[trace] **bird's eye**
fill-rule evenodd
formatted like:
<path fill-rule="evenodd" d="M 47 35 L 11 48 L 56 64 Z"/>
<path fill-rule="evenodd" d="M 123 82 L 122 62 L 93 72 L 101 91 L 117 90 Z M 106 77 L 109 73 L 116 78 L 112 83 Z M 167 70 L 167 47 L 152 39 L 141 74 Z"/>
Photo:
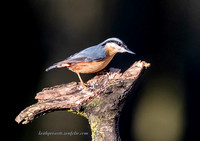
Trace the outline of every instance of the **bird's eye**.
<path fill-rule="evenodd" d="M 122 45 L 119 41 L 118 44 L 118 45 L 122 47 Z"/>

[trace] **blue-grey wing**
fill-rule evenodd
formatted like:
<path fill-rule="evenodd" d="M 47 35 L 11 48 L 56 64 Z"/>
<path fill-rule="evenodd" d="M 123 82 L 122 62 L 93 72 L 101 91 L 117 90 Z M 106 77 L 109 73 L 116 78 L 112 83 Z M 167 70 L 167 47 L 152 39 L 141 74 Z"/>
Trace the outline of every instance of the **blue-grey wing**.
<path fill-rule="evenodd" d="M 106 57 L 106 51 L 104 47 L 105 46 L 96 45 L 98 46 L 93 46 L 85 49 L 67 58 L 66 61 L 70 62 L 71 63 L 84 62 L 88 62 L 99 61 Z"/>

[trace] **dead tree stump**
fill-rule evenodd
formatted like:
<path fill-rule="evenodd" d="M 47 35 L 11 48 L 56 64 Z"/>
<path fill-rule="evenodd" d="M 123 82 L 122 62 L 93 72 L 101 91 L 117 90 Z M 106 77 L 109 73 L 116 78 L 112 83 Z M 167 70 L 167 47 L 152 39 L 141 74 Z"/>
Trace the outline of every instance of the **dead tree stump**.
<path fill-rule="evenodd" d="M 117 141 L 121 140 L 119 135 L 118 124 L 120 113 L 126 100 L 127 96 L 144 69 L 150 66 L 150 64 L 143 61 L 137 61 L 128 69 L 124 73 L 120 73 L 120 70 L 112 68 L 110 70 L 107 74 L 101 75 L 96 76 L 87 82 L 89 89 L 83 89 L 78 82 L 73 82 L 66 84 L 59 85 L 52 87 L 48 88 L 44 88 L 41 92 L 37 93 L 36 98 L 38 102 L 26 108 L 17 116 L 15 120 L 19 123 L 26 124 L 33 120 L 37 117 L 44 114 L 58 110 L 66 110 L 83 116 L 87 118 L 89 122 L 91 128 L 93 141 L 106 141 L 108 140 Z"/>

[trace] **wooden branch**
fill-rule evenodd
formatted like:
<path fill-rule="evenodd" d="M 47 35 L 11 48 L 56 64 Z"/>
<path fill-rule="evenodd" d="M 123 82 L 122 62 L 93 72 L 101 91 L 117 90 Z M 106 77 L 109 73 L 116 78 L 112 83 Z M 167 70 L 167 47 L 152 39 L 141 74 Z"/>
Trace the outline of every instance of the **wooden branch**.
<path fill-rule="evenodd" d="M 109 73 L 102 75 L 96 76 L 87 82 L 89 89 L 83 89 L 78 82 L 73 82 L 66 84 L 59 85 L 52 87 L 48 88 L 44 88 L 41 92 L 37 93 L 36 98 L 38 102 L 24 109 L 16 118 L 16 122 L 26 124 L 28 123 L 40 115 L 44 115 L 44 114 L 58 110 L 67 110 L 74 113 L 81 115 L 87 118 L 90 124 L 92 133 L 92 140 L 96 141 L 103 140 L 120 140 L 118 128 L 118 122 L 120 115 L 122 109 L 126 98 L 129 93 L 135 82 L 139 77 L 142 71 L 146 68 L 150 66 L 150 64 L 143 61 L 137 61 L 127 70 L 123 73 L 120 73 L 120 70 L 118 69 L 111 68 Z"/>

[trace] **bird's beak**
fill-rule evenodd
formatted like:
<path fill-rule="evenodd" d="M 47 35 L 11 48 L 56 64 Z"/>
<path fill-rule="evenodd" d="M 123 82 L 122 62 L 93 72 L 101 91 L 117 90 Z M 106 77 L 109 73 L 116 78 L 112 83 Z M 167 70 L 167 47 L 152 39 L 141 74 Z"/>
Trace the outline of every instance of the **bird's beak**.
<path fill-rule="evenodd" d="M 126 49 L 126 52 L 132 54 L 136 54 L 134 52 L 128 49 Z"/>

